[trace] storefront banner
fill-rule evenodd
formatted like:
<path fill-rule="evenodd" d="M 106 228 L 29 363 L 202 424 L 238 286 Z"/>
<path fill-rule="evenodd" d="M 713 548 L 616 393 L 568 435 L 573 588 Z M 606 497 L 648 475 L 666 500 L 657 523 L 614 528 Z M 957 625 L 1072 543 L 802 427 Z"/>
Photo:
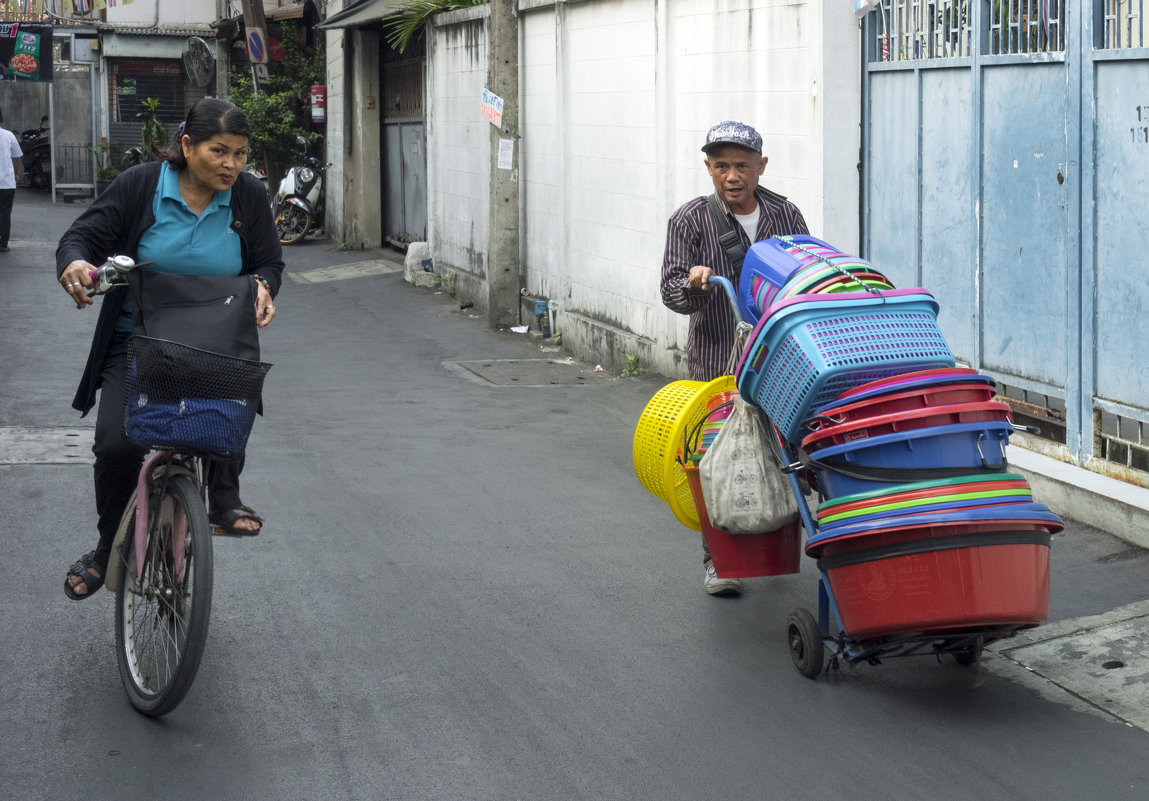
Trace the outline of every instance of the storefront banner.
<path fill-rule="evenodd" d="M 47 82 L 52 80 L 53 68 L 52 25 L 39 23 L 0 22 L 0 80 Z"/>

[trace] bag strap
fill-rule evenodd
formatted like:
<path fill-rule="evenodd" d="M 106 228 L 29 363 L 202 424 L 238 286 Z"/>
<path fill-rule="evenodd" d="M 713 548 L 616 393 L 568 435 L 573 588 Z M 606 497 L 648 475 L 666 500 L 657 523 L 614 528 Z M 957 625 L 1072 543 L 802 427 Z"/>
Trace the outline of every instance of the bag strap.
<path fill-rule="evenodd" d="M 732 225 L 723 210 L 716 194 L 712 193 L 708 198 L 708 208 L 719 235 L 719 241 L 736 272 L 739 274 L 747 251 L 737 231 Z"/>

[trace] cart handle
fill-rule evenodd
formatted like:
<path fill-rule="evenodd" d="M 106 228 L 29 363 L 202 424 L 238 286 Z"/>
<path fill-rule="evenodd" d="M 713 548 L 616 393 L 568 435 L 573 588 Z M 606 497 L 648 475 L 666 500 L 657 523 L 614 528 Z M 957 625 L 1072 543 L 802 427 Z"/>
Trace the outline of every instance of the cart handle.
<path fill-rule="evenodd" d="M 738 306 L 737 298 L 737 294 L 731 281 L 724 277 L 712 274 L 708 279 L 708 282 L 717 284 L 722 287 L 731 302 L 731 306 L 737 323 L 742 323 L 743 319 Z"/>

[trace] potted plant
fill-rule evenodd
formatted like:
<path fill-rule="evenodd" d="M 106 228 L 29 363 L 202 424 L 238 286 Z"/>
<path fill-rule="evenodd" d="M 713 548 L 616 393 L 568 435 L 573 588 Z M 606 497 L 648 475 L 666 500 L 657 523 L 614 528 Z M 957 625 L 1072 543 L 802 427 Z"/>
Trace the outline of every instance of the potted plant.
<path fill-rule="evenodd" d="M 167 146 L 169 137 L 166 126 L 157 114 L 160 100 L 156 98 L 146 98 L 141 101 L 143 109 L 136 114 L 136 118 L 144 120 L 141 135 L 143 159 L 161 158 L 157 149 L 162 149 Z"/>
<path fill-rule="evenodd" d="M 90 148 L 96 159 L 96 194 L 100 195 L 119 174 L 133 163 L 131 156 L 125 148 L 120 143 L 103 138 L 99 145 Z"/>

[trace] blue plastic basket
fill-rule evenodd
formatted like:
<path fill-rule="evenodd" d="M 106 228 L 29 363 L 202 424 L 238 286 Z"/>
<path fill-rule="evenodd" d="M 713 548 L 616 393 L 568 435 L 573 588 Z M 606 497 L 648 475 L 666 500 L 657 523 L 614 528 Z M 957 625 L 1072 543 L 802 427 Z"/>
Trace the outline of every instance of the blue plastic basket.
<path fill-rule="evenodd" d="M 955 360 L 936 322 L 938 304 L 926 290 L 896 290 L 877 293 L 852 293 L 826 297 L 831 299 L 792 304 L 776 311 L 768 317 L 745 352 L 737 379 L 741 396 L 762 408 L 790 443 L 800 442 L 802 424 L 813 412 L 850 389 L 875 380 L 917 370 L 954 366 Z"/>
<path fill-rule="evenodd" d="M 810 257 L 805 254 L 790 252 L 795 245 L 828 249 L 836 253 L 841 253 L 836 248 L 814 237 L 806 235 L 774 237 L 754 243 L 747 252 L 741 270 L 738 291 L 738 306 L 743 319 L 752 325 L 756 324 L 779 290 L 789 279 Z"/>

